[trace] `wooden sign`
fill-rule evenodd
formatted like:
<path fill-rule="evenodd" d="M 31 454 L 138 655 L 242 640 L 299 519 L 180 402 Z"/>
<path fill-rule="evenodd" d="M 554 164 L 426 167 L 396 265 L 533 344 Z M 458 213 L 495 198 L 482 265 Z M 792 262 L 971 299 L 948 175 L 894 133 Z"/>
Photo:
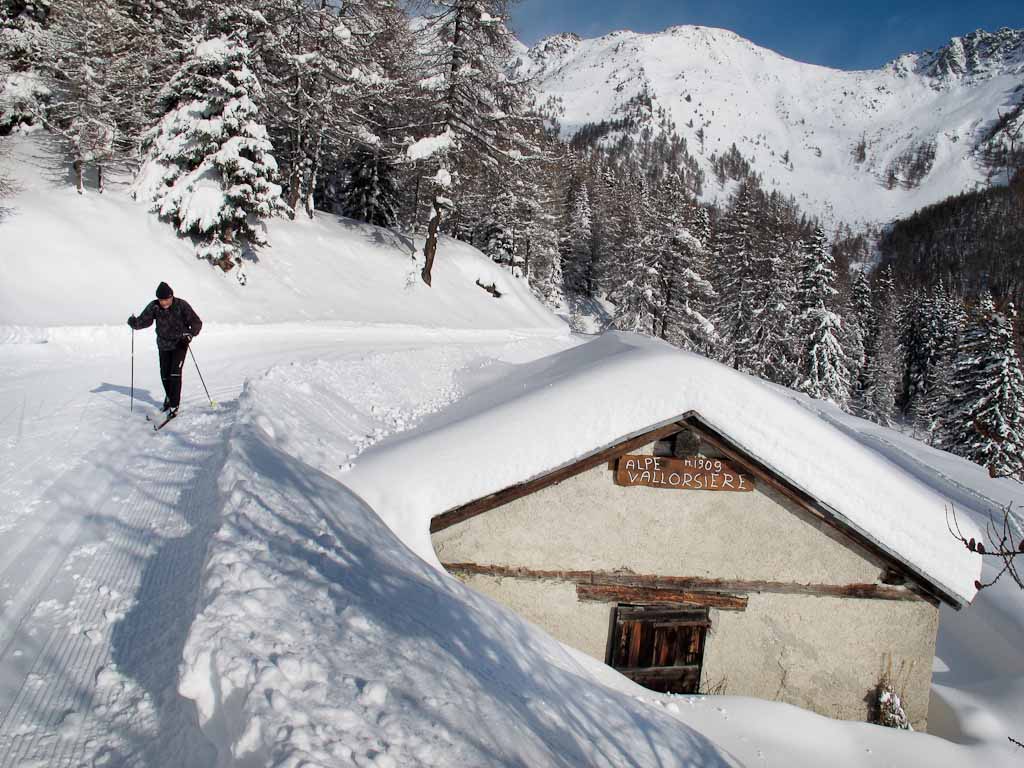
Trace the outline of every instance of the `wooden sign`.
<path fill-rule="evenodd" d="M 615 483 L 622 486 L 644 486 L 658 488 L 695 490 L 749 492 L 754 489 L 754 481 L 751 476 L 742 474 L 726 461 L 697 456 L 681 459 L 643 455 L 625 455 L 618 459 Z"/>

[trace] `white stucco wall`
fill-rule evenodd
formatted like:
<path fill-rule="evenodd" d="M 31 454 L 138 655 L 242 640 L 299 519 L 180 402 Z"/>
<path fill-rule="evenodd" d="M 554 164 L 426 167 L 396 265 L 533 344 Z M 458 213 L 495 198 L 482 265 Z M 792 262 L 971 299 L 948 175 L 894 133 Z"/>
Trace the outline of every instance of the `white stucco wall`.
<path fill-rule="evenodd" d="M 533 569 L 594 570 L 630 569 L 634 573 L 844 585 L 876 582 L 882 567 L 836 540 L 830 530 L 771 489 L 758 487 L 750 493 L 672 490 L 614 485 L 613 472 L 604 465 L 434 534 L 434 547 L 442 562 L 471 562 L 519 566 Z"/>
<path fill-rule="evenodd" d="M 573 570 L 615 571 L 625 569 L 639 574 L 829 585 L 878 583 L 884 565 L 772 490 L 759 488 L 751 493 L 683 491 L 614 485 L 613 472 L 604 465 L 434 534 L 434 545 L 441 562 L 517 567 L 540 571 Z M 889 666 L 902 686 L 914 728 L 925 726 L 939 609 L 926 602 L 822 597 L 769 593 L 750 593 L 746 612 L 712 611 L 712 627 L 705 653 L 701 688 L 709 690 L 723 683 L 725 693 L 785 701 L 836 718 L 865 720 L 868 710 L 866 697 Z M 611 604 L 577 601 L 574 583 L 473 575 L 461 577 L 468 585 L 504 603 L 566 643 L 604 661 Z"/>

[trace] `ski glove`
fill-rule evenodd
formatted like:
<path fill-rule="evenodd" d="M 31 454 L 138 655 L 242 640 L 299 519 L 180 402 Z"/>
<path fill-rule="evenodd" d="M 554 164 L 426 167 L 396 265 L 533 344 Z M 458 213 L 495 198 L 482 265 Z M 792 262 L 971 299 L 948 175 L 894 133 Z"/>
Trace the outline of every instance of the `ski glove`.
<path fill-rule="evenodd" d="M 127 323 L 131 328 L 135 329 L 137 320 L 136 316 L 133 314 L 128 318 Z"/>
<path fill-rule="evenodd" d="M 180 338 L 178 345 L 178 349 L 186 349 L 189 345 L 193 337 L 193 335 L 189 333 L 184 333 Z"/>

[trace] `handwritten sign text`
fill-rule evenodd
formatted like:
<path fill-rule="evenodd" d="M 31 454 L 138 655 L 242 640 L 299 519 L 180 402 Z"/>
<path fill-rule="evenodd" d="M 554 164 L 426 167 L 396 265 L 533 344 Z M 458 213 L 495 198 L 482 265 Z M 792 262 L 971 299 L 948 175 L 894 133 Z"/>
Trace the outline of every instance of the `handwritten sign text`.
<path fill-rule="evenodd" d="M 615 480 L 616 484 L 623 486 L 643 486 L 659 488 L 718 491 L 748 492 L 753 490 L 754 482 L 752 477 L 740 473 L 726 461 L 697 456 L 681 459 L 642 455 L 626 455 L 619 458 Z"/>

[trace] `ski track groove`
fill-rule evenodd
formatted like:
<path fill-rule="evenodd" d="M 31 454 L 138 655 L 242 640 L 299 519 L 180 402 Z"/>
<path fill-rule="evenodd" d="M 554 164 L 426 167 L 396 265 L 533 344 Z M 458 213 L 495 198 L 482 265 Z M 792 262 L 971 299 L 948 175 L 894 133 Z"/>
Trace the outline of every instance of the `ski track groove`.
<path fill-rule="evenodd" d="M 126 498 L 117 497 L 117 463 L 86 461 L 85 473 L 100 469 L 107 475 L 109 493 L 97 509 L 77 509 L 75 530 L 51 547 L 45 567 L 34 569 L 32 585 L 24 584 L 18 594 L 30 593 L 11 607 L 22 609 L 8 640 L 0 644 L 0 664 L 5 662 L 16 640 L 44 631 L 48 633 L 28 665 L 28 670 L 8 711 L 0 716 L 0 768 L 28 765 L 62 766 L 83 764 L 88 758 L 97 695 L 110 707 L 117 697 L 114 691 L 96 692 L 97 672 L 115 661 L 114 637 L 119 625 L 139 607 L 131 599 L 142 594 L 173 594 L 173 583 L 186 577 L 191 598 L 198 593 L 198 570 L 205 557 L 205 543 L 216 528 L 206 497 L 196 491 L 199 484 L 216 486 L 216 462 L 210 461 L 223 438 L 226 419 L 202 419 L 198 425 L 165 436 L 151 436 L 159 445 L 137 445 L 139 459 L 127 478 L 134 486 Z M 159 653 L 164 637 L 156 636 L 144 622 L 124 627 L 123 645 L 142 674 L 135 682 L 140 690 L 148 692 L 159 719 L 169 683 L 176 689 L 175 680 L 145 680 L 145 659 Z M 198 723 L 173 699 L 172 723 L 168 723 L 167 736 L 177 741 L 193 738 Z M 68 597 L 65 608 L 75 614 L 63 623 L 33 618 L 41 601 Z M 82 555 L 92 557 L 88 567 L 76 579 L 68 574 Z M 163 653 L 163 672 L 174 674 L 178 658 Z M 81 468 L 73 467 L 58 478 L 72 486 Z M 60 518 L 60 492 L 46 523 Z M 70 712 L 79 714 L 70 733 L 63 725 Z M 160 521 L 173 516 L 172 530 L 161 530 Z M 198 543 L 186 547 L 174 546 L 198 534 Z M 98 548 L 96 555 L 81 551 L 85 541 Z M 94 525 L 101 530 L 94 540 L 84 534 Z M 107 608 L 121 615 L 116 621 L 107 620 Z M 167 550 L 171 559 L 150 567 Z M 123 441 L 114 440 L 114 458 Z M 193 572 L 181 573 L 184 562 Z M 180 629 L 182 643 L 187 626 Z M 128 429 L 139 427 L 134 419 Z"/>
<path fill-rule="evenodd" d="M 20 545 L 4 553 L 0 560 L 0 583 L 12 563 L 28 544 L 36 540 L 39 534 L 50 520 L 40 521 L 38 517 L 29 523 L 28 535 L 18 535 Z M 45 439 L 32 459 L 10 471 L 0 481 L 0 489 L 6 488 L 17 478 L 24 479 L 32 468 L 44 461 L 50 456 L 49 449 L 51 442 Z M 4 535 L 9 538 L 28 513 L 33 501 L 43 498 L 66 474 L 79 466 L 79 461 L 75 460 L 72 464 L 36 492 L 35 499 L 31 499 L 26 502 L 24 512 L 14 519 L 12 528 L 4 529 Z M 86 413 L 91 407 L 87 405 L 79 410 L 79 418 L 69 436 L 65 436 L 62 430 L 51 430 L 41 436 L 53 437 L 69 446 L 74 445 L 85 422 Z M 19 437 L 12 449 L 21 443 Z"/>

